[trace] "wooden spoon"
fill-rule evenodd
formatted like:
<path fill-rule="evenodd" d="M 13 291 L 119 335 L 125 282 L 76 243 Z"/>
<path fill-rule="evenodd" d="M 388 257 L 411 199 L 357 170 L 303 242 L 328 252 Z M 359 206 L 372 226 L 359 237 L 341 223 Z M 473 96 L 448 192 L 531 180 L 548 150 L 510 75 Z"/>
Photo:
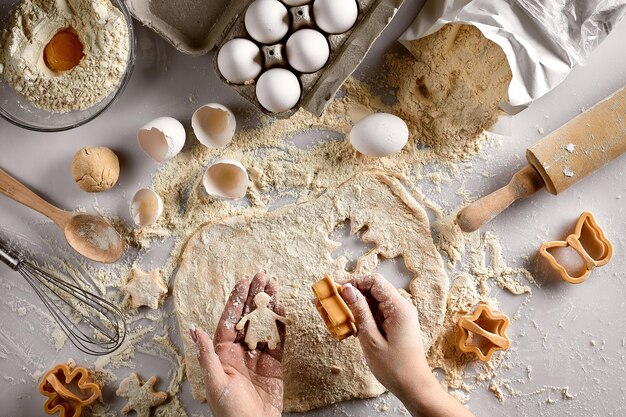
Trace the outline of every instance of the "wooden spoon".
<path fill-rule="evenodd" d="M 76 252 L 89 259 L 103 263 L 113 263 L 123 256 L 126 246 L 120 235 L 106 220 L 99 216 L 83 213 L 70 212 L 57 208 L 44 200 L 0 168 L 0 192 L 18 202 L 44 215 L 54 221 L 63 232 L 67 242 Z"/>

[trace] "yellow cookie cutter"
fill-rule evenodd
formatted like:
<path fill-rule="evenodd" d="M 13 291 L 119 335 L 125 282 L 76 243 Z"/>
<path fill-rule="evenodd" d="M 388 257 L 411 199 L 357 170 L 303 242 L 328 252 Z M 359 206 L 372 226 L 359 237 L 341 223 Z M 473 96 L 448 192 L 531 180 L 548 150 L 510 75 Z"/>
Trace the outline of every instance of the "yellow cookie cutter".
<path fill-rule="evenodd" d="M 607 264 L 610 260 L 613 254 L 613 247 L 610 241 L 606 237 L 602 229 L 597 223 L 592 213 L 586 211 L 581 214 L 577 222 L 574 233 L 568 236 L 565 241 L 560 241 L 544 242 L 541 246 L 539 251 L 542 256 L 547 259 L 551 267 L 559 273 L 563 280 L 573 284 L 578 284 L 584 282 L 589 276 L 593 269 Z M 557 247 L 570 247 L 580 255 L 583 261 L 584 266 L 579 276 L 571 276 L 565 267 L 564 268 L 548 250 Z"/>
<path fill-rule="evenodd" d="M 494 352 L 498 350 L 507 350 L 510 346 L 510 341 L 506 334 L 510 321 L 507 315 L 497 312 L 494 313 L 488 305 L 480 302 L 472 314 L 464 315 L 457 320 L 456 333 L 457 345 L 459 350 L 465 353 L 475 353 L 481 361 L 488 362 L 491 358 Z"/>
<path fill-rule="evenodd" d="M 316 306 L 328 329 L 338 340 L 342 340 L 350 336 L 357 334 L 357 330 L 354 317 L 351 311 L 339 294 L 342 286 L 334 282 L 331 278 L 326 275 L 323 279 L 315 283 L 312 288 L 316 298 Z"/>
<path fill-rule="evenodd" d="M 59 412 L 59 417 L 79 417 L 82 413 L 83 408 L 91 404 L 100 397 L 101 389 L 99 385 L 93 382 L 88 382 L 89 374 L 85 368 L 79 367 L 72 369 L 67 364 L 60 364 L 47 371 L 39 383 L 38 389 L 41 394 L 47 397 L 43 407 L 44 411 L 49 415 Z"/>

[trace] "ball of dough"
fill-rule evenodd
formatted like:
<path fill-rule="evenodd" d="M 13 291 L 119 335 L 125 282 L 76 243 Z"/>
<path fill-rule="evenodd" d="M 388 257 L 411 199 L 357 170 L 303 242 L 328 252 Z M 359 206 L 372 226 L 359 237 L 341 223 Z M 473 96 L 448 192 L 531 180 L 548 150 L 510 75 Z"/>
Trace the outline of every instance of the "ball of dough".
<path fill-rule="evenodd" d="M 119 160 L 115 153 L 108 148 L 104 147 L 85 147 L 78 151 L 75 155 L 72 162 L 72 175 L 78 186 L 82 190 L 88 192 L 100 192 L 108 190 L 114 186 L 118 181 L 120 169 Z"/>

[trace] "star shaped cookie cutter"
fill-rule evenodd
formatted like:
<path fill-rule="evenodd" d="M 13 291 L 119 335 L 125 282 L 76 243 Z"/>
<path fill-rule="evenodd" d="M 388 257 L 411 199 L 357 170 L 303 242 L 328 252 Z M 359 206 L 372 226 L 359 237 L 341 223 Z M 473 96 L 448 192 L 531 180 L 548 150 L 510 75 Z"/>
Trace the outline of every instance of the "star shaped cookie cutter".
<path fill-rule="evenodd" d="M 339 294 L 342 286 L 334 282 L 331 278 L 326 275 L 323 279 L 315 283 L 312 288 L 316 298 L 316 307 L 331 334 L 340 341 L 349 337 L 357 334 L 357 330 L 354 317 L 351 311 Z"/>
<path fill-rule="evenodd" d="M 509 325 L 509 319 L 505 314 L 497 312 L 494 313 L 486 303 L 480 302 L 472 314 L 464 315 L 457 321 L 456 332 L 457 343 L 459 350 L 465 353 L 475 353 L 481 361 L 488 362 L 491 358 L 494 352 L 498 350 L 507 350 L 510 346 L 510 341 L 506 334 L 506 331 Z"/>
<path fill-rule="evenodd" d="M 547 259 L 551 267 L 559 273 L 563 280 L 573 284 L 578 284 L 584 282 L 589 276 L 594 268 L 606 265 L 611 259 L 613 252 L 613 247 L 596 221 L 592 213 L 586 211 L 581 214 L 577 222 L 574 233 L 568 236 L 565 241 L 560 241 L 544 242 L 541 246 L 539 251 L 542 256 Z M 579 254 L 583 262 L 583 267 L 577 276 L 572 276 L 565 266 L 562 265 L 548 250 L 559 247 L 570 247 Z"/>
<path fill-rule="evenodd" d="M 60 364 L 47 371 L 39 383 L 38 389 L 41 394 L 47 397 L 43 407 L 44 411 L 49 415 L 59 412 L 59 417 L 79 417 L 82 413 L 83 408 L 87 407 L 100 397 L 101 389 L 99 385 L 93 382 L 88 381 L 89 375 L 88 371 L 84 368 L 78 367 L 71 369 L 67 364 Z"/>

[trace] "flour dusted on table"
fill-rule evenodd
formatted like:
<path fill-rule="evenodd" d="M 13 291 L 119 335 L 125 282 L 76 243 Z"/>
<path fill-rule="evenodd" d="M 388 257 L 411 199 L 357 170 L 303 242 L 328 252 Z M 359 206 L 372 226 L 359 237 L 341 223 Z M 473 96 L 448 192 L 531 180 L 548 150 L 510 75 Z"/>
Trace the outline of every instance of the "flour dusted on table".
<path fill-rule="evenodd" d="M 36 107 L 53 112 L 61 113 L 88 108 L 97 104 L 113 92 L 125 73 L 130 45 L 128 28 L 123 14 L 107 0 L 23 0 L 14 11 L 0 37 L 0 71 L 9 85 Z M 69 30 L 77 35 L 82 45 L 84 55 L 77 66 L 67 71 L 55 72 L 48 67 L 44 58 L 44 49 L 57 33 Z"/>

